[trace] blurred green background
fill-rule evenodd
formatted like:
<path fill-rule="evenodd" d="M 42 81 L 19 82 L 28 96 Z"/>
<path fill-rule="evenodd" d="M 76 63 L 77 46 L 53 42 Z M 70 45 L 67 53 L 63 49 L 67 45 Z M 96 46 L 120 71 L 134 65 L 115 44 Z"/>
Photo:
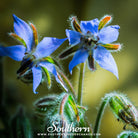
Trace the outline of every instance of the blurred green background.
<path fill-rule="evenodd" d="M 119 80 L 117 80 L 113 74 L 97 66 L 97 71 L 93 73 L 86 68 L 85 80 L 84 83 L 83 104 L 88 107 L 87 115 L 89 121 L 93 127 L 96 118 L 97 112 L 97 106 L 98 108 L 102 97 L 107 93 L 114 91 L 122 92 L 127 95 L 136 106 L 138 105 L 138 40 L 138 0 L 57 0 L 17 0 L 0 0 L 0 43 L 6 46 L 15 45 L 18 43 L 7 35 L 9 32 L 13 32 L 13 22 L 12 15 L 13 13 L 22 19 L 34 23 L 38 31 L 39 35 L 39 40 L 46 36 L 62 38 L 66 37 L 65 33 L 65 29 L 71 27 L 67 19 L 72 15 L 76 15 L 79 20 L 90 20 L 96 18 L 100 18 L 107 14 L 112 15 L 113 17 L 112 25 L 116 24 L 120 25 L 120 34 L 117 42 L 120 42 L 123 46 L 121 51 L 113 54 L 117 64 L 119 72 Z M 59 93 L 63 90 L 56 84 L 54 78 L 52 89 L 48 90 L 45 83 L 38 88 L 39 94 L 35 95 L 32 90 L 32 85 L 27 85 L 16 79 L 16 72 L 19 67 L 20 63 L 16 62 L 9 58 L 4 58 L 4 75 L 5 93 L 5 97 L 8 109 L 11 113 L 15 113 L 18 105 L 24 105 L 28 114 L 33 111 L 33 102 L 39 98 L 51 93 Z M 116 135 L 120 133 L 123 129 L 123 124 L 117 120 L 109 109 L 107 109 L 104 114 L 102 121 L 100 132 L 101 134 L 101 138 L 116 138 Z M 76 91 L 77 90 L 78 78 L 78 68 L 73 69 L 73 76 L 67 75 L 75 86 Z M 69 74 L 68 68 L 68 64 L 72 57 L 71 57 L 62 61 L 59 61 L 62 65 L 66 74 Z M 53 55 L 56 60 L 60 60 L 57 57 L 61 51 L 68 47 L 68 42 L 65 42 Z M 127 128 L 132 129 L 131 126 Z"/>

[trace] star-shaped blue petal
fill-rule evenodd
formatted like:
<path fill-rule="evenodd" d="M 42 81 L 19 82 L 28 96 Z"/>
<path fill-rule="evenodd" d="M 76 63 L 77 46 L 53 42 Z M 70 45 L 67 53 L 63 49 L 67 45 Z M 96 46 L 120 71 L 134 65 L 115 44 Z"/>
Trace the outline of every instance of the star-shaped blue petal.
<path fill-rule="evenodd" d="M 37 46 L 35 51 L 34 54 L 37 58 L 47 57 L 48 56 L 54 52 L 67 38 L 63 39 L 54 38 L 50 37 L 45 37 Z"/>
<path fill-rule="evenodd" d="M 78 32 L 66 29 L 66 34 L 69 40 L 69 44 L 73 46 L 74 45 L 78 45 L 76 44 L 80 43 L 81 34 Z"/>
<path fill-rule="evenodd" d="M 26 42 L 27 50 L 27 51 L 31 51 L 33 43 L 34 43 L 33 34 L 33 32 L 29 25 L 24 21 L 16 16 L 16 15 L 13 14 L 14 24 L 14 32 L 19 36 Z"/>
<path fill-rule="evenodd" d="M 90 21 L 81 21 L 80 25 L 81 29 L 84 34 L 87 34 L 87 32 L 91 32 L 93 34 L 97 33 L 98 31 L 99 20 L 97 19 L 98 18 L 94 19 Z"/>
<path fill-rule="evenodd" d="M 110 43 L 111 43 L 117 40 L 119 33 L 119 28 L 121 27 L 114 25 L 116 26 L 111 26 L 105 27 L 102 29 L 100 31 L 98 35 L 100 40 L 99 39 L 100 43 L 105 43 L 103 44 Z"/>
<path fill-rule="evenodd" d="M 85 49 L 81 49 L 77 51 L 74 56 L 72 60 L 69 64 L 69 69 L 70 73 L 72 73 L 72 69 L 77 65 L 81 63 L 84 63 L 86 60 L 88 56 L 88 51 L 84 50 Z"/>
<path fill-rule="evenodd" d="M 101 46 L 97 46 L 97 47 L 94 51 L 93 56 L 97 63 L 103 68 L 113 73 L 117 78 L 118 79 L 119 79 L 117 66 L 115 61 L 113 57 L 110 52 L 103 47 Z"/>
<path fill-rule="evenodd" d="M 24 46 L 20 45 L 14 45 L 16 46 L 12 46 L 6 47 L 0 46 L 0 56 L 8 56 L 14 60 L 19 61 L 21 61 L 25 55 L 24 53 L 26 52 L 26 48 Z"/>
<path fill-rule="evenodd" d="M 33 91 L 36 95 L 38 92 L 36 92 L 37 87 L 38 87 L 41 82 L 42 78 L 42 72 L 40 67 L 34 67 L 32 68 L 33 76 Z"/>

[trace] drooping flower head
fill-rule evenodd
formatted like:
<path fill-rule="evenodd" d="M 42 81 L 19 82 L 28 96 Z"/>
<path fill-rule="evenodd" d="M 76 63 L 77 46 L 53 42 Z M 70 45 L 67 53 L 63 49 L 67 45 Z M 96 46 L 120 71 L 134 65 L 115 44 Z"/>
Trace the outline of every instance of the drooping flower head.
<path fill-rule="evenodd" d="M 99 21 L 97 18 L 90 21 L 81 21 L 80 24 L 78 22 L 75 16 L 71 18 L 71 23 L 73 30 L 70 30 L 66 29 L 66 34 L 68 38 L 71 48 L 68 49 L 62 53 L 62 54 L 58 57 L 63 58 L 73 53 L 74 52 L 76 52 L 72 60 L 69 64 L 69 71 L 72 72 L 72 69 L 77 65 L 86 61 L 87 58 L 90 71 L 91 70 L 95 70 L 95 61 L 103 68 L 111 72 L 118 78 L 118 71 L 117 66 L 113 57 L 110 52 L 119 50 L 121 46 L 120 44 L 112 44 L 112 42 L 116 41 L 118 37 L 119 33 L 119 31 L 118 31 L 120 27 L 118 25 L 114 25 L 108 26 L 107 25 L 111 20 L 111 16 L 105 16 Z"/>
<path fill-rule="evenodd" d="M 49 72 L 50 72 L 54 75 L 57 82 L 61 83 L 61 81 L 59 80 L 55 66 L 56 62 L 50 57 L 50 54 L 54 52 L 66 39 L 60 39 L 52 37 L 45 37 L 38 43 L 37 31 L 35 27 L 32 23 L 28 24 L 24 21 L 19 18 L 15 15 L 13 15 L 14 23 L 14 33 L 10 33 L 10 35 L 18 40 L 23 44 L 19 45 L 4 47 L 0 46 L 0 56 L 8 56 L 14 60 L 19 61 L 21 61 L 21 67 L 18 69 L 17 74 L 20 79 L 25 82 L 33 82 L 33 89 L 34 93 L 38 93 L 36 91 L 37 86 L 38 87 L 42 80 L 42 73 L 44 72 L 46 74 L 49 85 L 50 83 L 50 79 Z"/>

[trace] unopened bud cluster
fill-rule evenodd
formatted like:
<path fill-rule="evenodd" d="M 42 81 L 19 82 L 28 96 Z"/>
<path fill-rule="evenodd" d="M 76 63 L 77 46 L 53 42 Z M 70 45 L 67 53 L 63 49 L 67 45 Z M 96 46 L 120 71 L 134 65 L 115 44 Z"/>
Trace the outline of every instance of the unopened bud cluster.
<path fill-rule="evenodd" d="M 111 108 L 113 112 L 117 118 L 118 120 L 122 120 L 126 125 L 124 126 L 124 130 L 127 124 L 128 124 L 132 125 L 134 128 L 138 128 L 138 112 L 136 108 L 128 99 L 125 95 L 116 93 L 110 93 L 112 94 L 108 94 L 105 96 L 110 97 L 109 100 L 109 105 Z"/>

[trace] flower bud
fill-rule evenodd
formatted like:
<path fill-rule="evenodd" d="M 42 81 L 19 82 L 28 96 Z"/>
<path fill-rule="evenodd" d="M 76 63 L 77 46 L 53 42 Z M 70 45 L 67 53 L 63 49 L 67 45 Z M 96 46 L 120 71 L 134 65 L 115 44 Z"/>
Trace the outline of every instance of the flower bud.
<path fill-rule="evenodd" d="M 40 117 L 45 117 L 46 115 L 50 113 L 51 115 L 53 111 L 54 113 L 54 110 L 57 106 L 56 99 L 59 97 L 56 95 L 50 95 L 48 96 L 47 96 L 43 98 L 41 98 L 34 103 L 34 107 L 37 115 L 42 116 Z"/>
<path fill-rule="evenodd" d="M 126 125 L 124 126 L 124 130 L 127 124 L 128 124 L 132 125 L 134 128 L 138 128 L 138 112 L 134 105 L 129 101 L 127 97 L 121 94 L 113 93 L 111 94 L 110 95 L 109 104 L 111 108 L 118 120 L 122 120 Z"/>
<path fill-rule="evenodd" d="M 64 118 L 70 119 L 71 121 L 75 120 L 73 119 L 76 118 L 78 122 L 79 120 L 79 115 L 77 106 L 72 96 L 66 93 L 63 93 L 59 95 L 50 95 L 40 99 L 37 101 L 36 101 L 34 105 L 36 113 L 40 116 L 45 116 L 43 117 L 58 115 L 62 116 Z"/>
<path fill-rule="evenodd" d="M 80 128 L 79 130 L 82 130 L 80 133 L 84 130 L 80 127 L 86 127 L 89 131 L 87 132 L 91 132 L 91 128 L 89 128 L 89 125 L 85 118 L 85 114 L 86 108 L 81 106 L 77 106 L 76 102 L 72 96 L 72 95 L 65 93 L 63 93 L 59 95 L 50 95 L 44 98 L 40 99 L 34 104 L 36 113 L 40 116 L 44 117 L 45 118 L 44 127 L 45 125 L 44 133 L 47 135 L 52 135 L 52 133 L 56 135 L 58 134 L 60 135 L 64 133 L 64 135 L 67 135 L 68 133 L 78 131 L 78 128 L 79 126 Z M 77 131 L 76 129 L 77 127 Z"/>
<path fill-rule="evenodd" d="M 137 132 L 129 131 L 126 131 L 122 132 L 119 136 L 118 134 L 117 138 L 137 138 L 138 137 L 138 133 Z"/>

